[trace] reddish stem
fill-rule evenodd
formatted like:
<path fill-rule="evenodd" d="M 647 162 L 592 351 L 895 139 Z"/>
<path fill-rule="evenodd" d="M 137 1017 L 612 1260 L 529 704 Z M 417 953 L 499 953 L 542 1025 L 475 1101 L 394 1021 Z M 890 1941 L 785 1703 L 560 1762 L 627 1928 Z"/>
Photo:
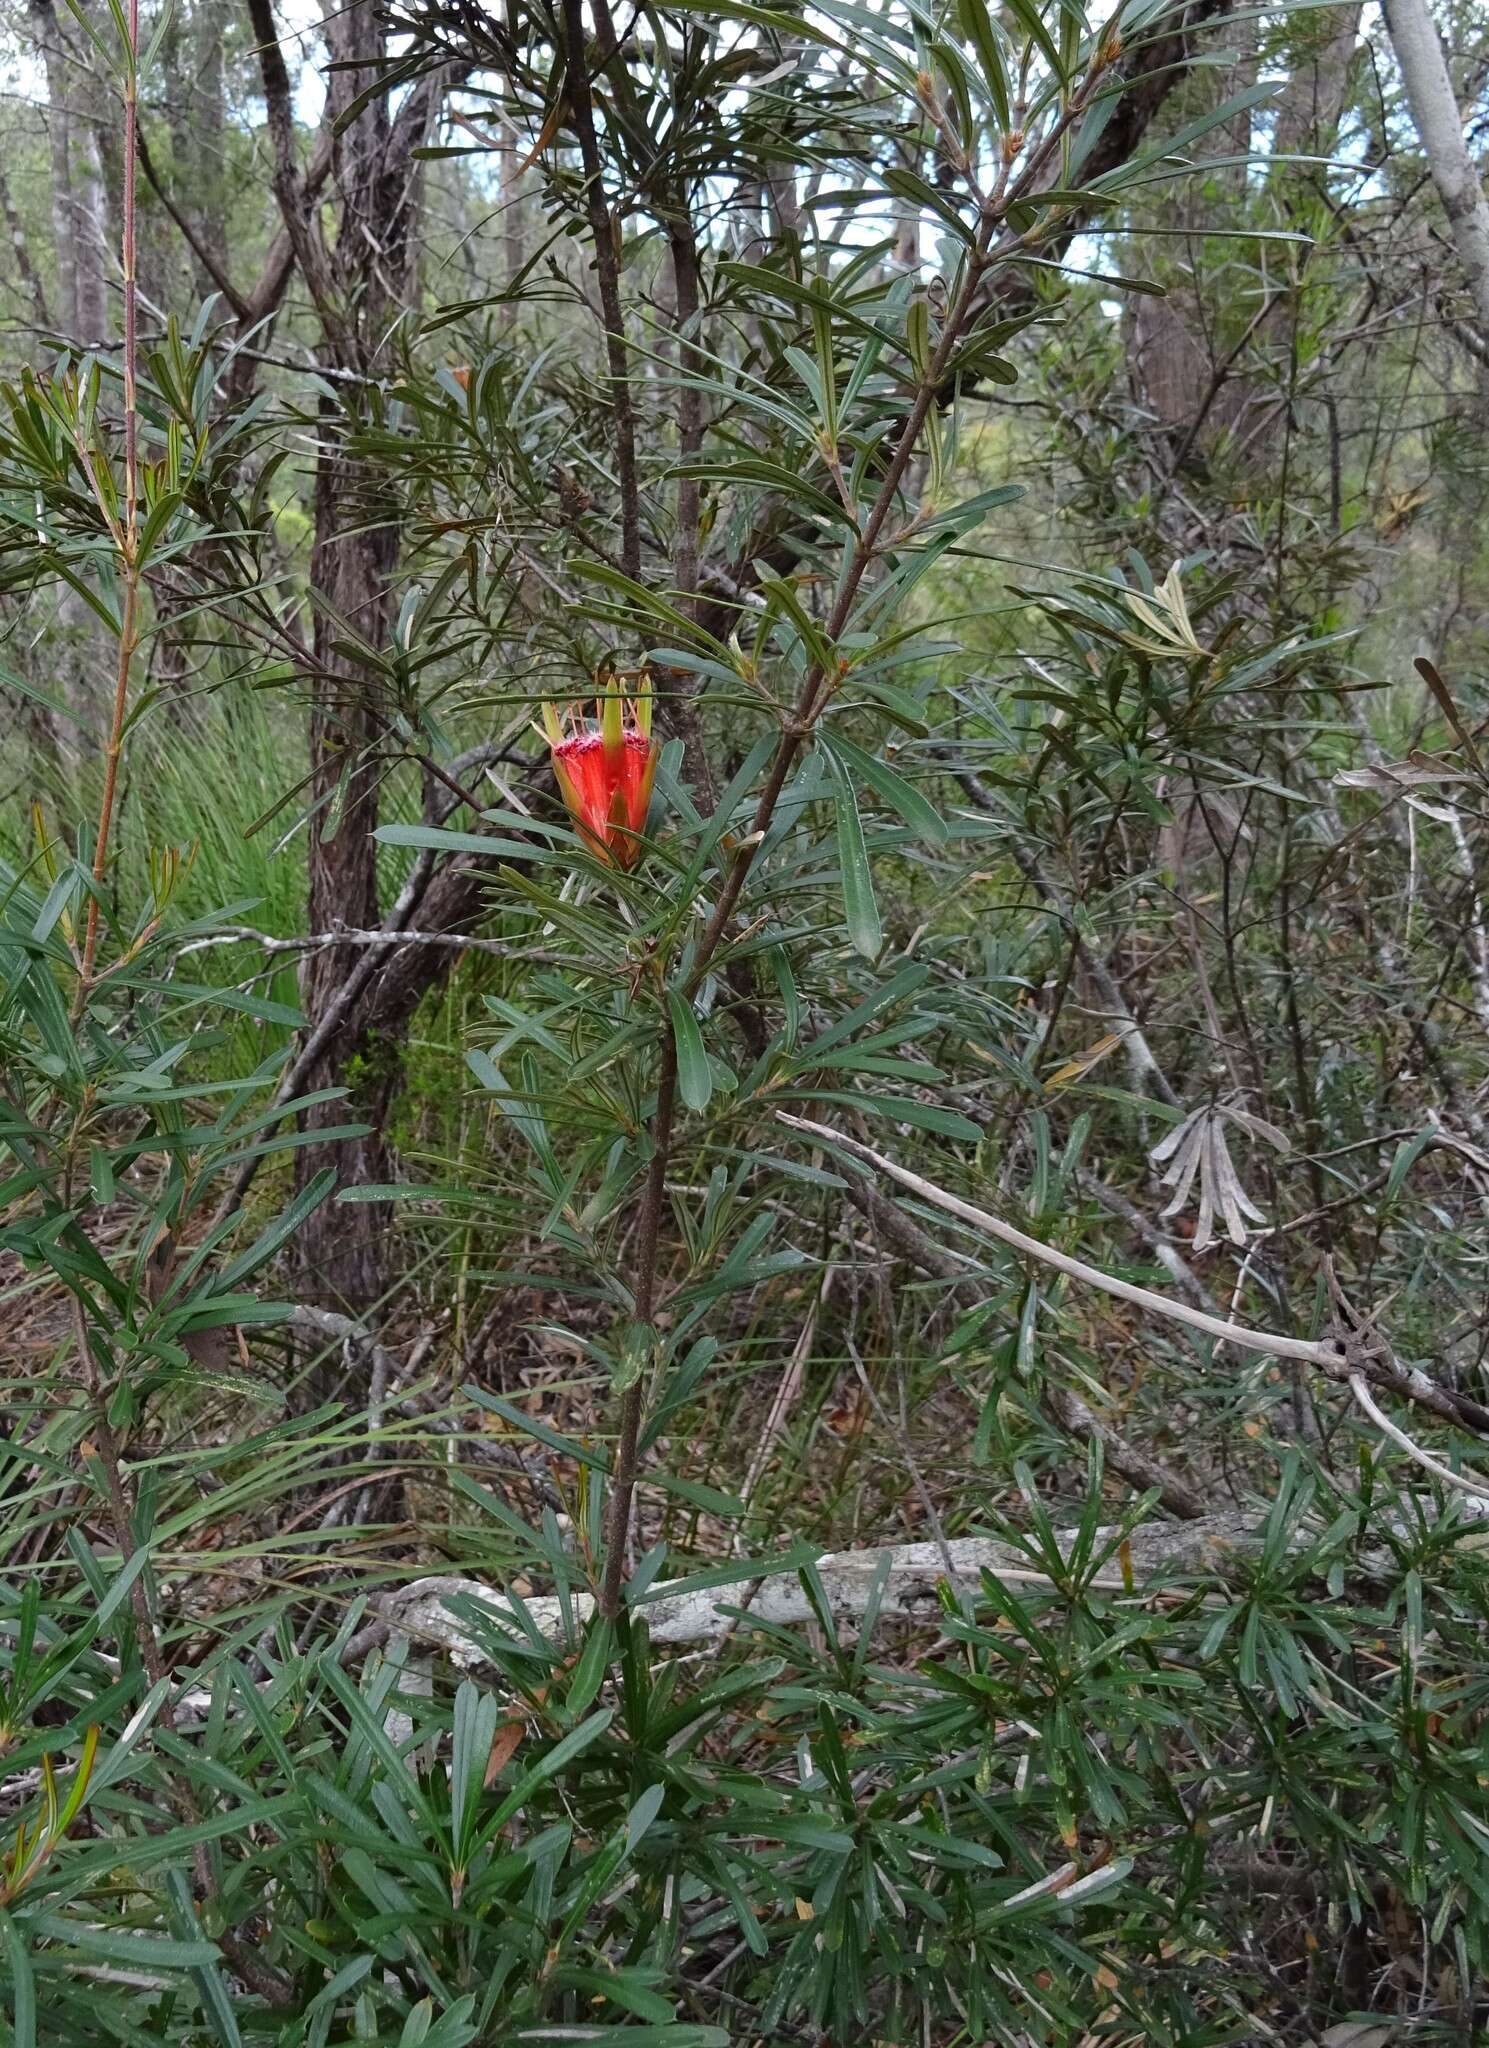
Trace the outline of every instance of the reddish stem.
<path fill-rule="evenodd" d="M 101 885 L 106 872 L 133 658 L 137 648 L 140 581 L 138 514 L 139 480 L 138 455 L 136 217 L 137 126 L 138 0 L 128 0 L 126 70 L 122 95 L 124 103 L 121 256 L 124 328 L 122 358 L 125 501 L 125 521 L 116 536 L 121 560 L 123 593 L 114 694 L 92 871 L 94 885 Z M 94 980 L 100 916 L 96 889 L 89 899 L 78 986 L 73 1005 L 74 1021 L 81 1015 Z"/>

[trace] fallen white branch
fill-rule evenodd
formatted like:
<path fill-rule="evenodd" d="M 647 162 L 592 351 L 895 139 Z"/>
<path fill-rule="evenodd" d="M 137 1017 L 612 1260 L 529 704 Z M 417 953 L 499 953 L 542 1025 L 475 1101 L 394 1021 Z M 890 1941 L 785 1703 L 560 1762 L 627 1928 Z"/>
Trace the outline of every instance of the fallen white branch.
<path fill-rule="evenodd" d="M 341 1661 L 351 1667 L 391 1637 L 407 1638 L 418 1650 L 441 1650 L 459 1665 L 473 1667 L 491 1663 L 485 1644 L 447 1603 L 473 1601 L 499 1632 L 527 1642 L 522 1615 L 548 1640 L 564 1642 L 571 1617 L 576 1631 L 592 1619 L 596 1603 L 589 1593 L 574 1591 L 565 1603 L 554 1596 L 533 1596 L 517 1604 L 483 1581 L 457 1575 L 428 1576 L 379 1597 L 370 1626 L 344 1646 Z M 1058 1590 L 1056 1580 L 1030 1565 L 1025 1551 L 996 1539 L 963 1538 L 942 1547 L 929 1543 L 823 1554 L 815 1563 L 832 1614 L 847 1622 L 868 1613 L 882 1571 L 877 1618 L 915 1616 L 934 1619 L 940 1610 L 936 1589 L 951 1563 L 958 1577 L 975 1587 L 984 1568 L 1006 1582 Z M 778 1624 L 811 1623 L 816 1617 L 794 1569 L 651 1598 L 637 1604 L 655 1642 L 676 1644 L 716 1642 L 739 1627 L 738 1610 Z M 1143 1583 L 1163 1569 L 1223 1576 L 1262 1541 L 1266 1518 L 1235 1512 L 1190 1522 L 1139 1524 L 1127 1538 L 1126 1555 L 1133 1576 L 1131 1589 L 1119 1566 L 1111 1566 L 1086 1583 L 1124 1598 L 1152 1598 Z M 187 1684 L 172 1699 L 177 1733 L 204 1723 L 211 1711 L 216 1678 L 209 1684 Z M 160 1697 L 152 1694 L 127 1725 L 120 1739 L 126 1747 L 158 1711 Z M 7 1810 L 8 1796 L 31 1785 L 18 1779 L 0 1790 L 0 1816 Z M 1063 1555 L 1075 1545 L 1079 1532 L 1069 1529 L 1055 1535 Z M 102 1661 L 114 1672 L 121 1667 L 107 1654 Z"/>
<path fill-rule="evenodd" d="M 934 1623 L 942 1613 L 937 1591 L 951 1568 L 959 1581 L 975 1589 L 984 1570 L 1001 1582 L 1062 1594 L 1062 1582 L 1031 1565 L 1027 1552 L 1012 1544 L 989 1538 L 958 1538 L 942 1546 L 930 1543 L 829 1553 L 817 1558 L 816 1570 L 833 1617 L 846 1624 L 861 1620 L 873 1607 L 876 1622 L 898 1617 Z M 562 1643 L 592 1618 L 596 1605 L 589 1593 L 572 1592 L 566 1603 L 546 1594 L 515 1603 L 482 1580 L 439 1574 L 384 1595 L 378 1603 L 379 1632 L 408 1639 L 416 1649 L 441 1651 L 463 1668 L 490 1664 L 488 1631 L 451 1607 L 468 1603 L 484 1616 L 491 1634 L 529 1641 L 523 1618 L 546 1640 Z M 1169 1586 L 1162 1574 L 1230 1579 L 1264 1541 L 1268 1515 L 1231 1512 L 1196 1521 L 1143 1523 L 1130 1530 L 1123 1550 L 1086 1584 L 1126 1602 L 1192 1595 Z M 817 1617 L 793 1569 L 675 1593 L 661 1591 L 636 1605 L 656 1644 L 716 1644 L 740 1628 L 740 1610 L 762 1621 L 786 1625 L 811 1624 Z M 1384 1549 L 1355 1555 L 1351 1568 L 1367 1576 L 1393 1569 L 1391 1554 Z M 1075 1546 L 1079 1532 L 1065 1529 L 1055 1539 L 1064 1556 Z M 1310 1528 L 1301 1525 L 1292 1539 L 1299 1546 L 1311 1540 Z M 1113 1529 L 1098 1530 L 1096 1545 L 1111 1541 Z M 1479 1547 L 1489 1540 L 1476 1530 L 1466 1540 Z M 1414 1512 L 1401 1520 L 1402 1531 L 1415 1525 Z M 1489 1502 L 1473 1516 L 1489 1519 Z"/>
<path fill-rule="evenodd" d="M 427 932 L 404 928 L 392 934 L 383 929 L 367 929 L 337 923 L 327 930 L 301 936 L 278 937 L 247 926 L 225 926 L 208 935 L 186 943 L 179 950 L 182 956 L 209 949 L 250 943 L 269 953 L 303 953 L 345 946 L 375 946 L 381 948 L 412 946 L 440 947 L 459 952 L 485 952 L 504 959 L 550 963 L 562 958 L 552 953 L 514 947 L 506 940 L 477 938 L 461 933 Z"/>
<path fill-rule="evenodd" d="M 815 1565 L 830 1609 L 839 1620 L 857 1620 L 870 1610 L 878 1588 L 877 1618 L 910 1617 L 933 1619 L 940 1611 L 937 1589 L 951 1565 L 959 1581 L 975 1586 L 985 1569 L 1004 1582 L 1059 1589 L 1052 1576 L 1031 1566 L 1026 1552 L 996 1539 L 961 1538 L 942 1546 L 928 1543 L 824 1554 Z M 816 1616 L 794 1570 L 648 1598 L 635 1609 L 646 1621 L 653 1641 L 672 1645 L 715 1641 L 738 1627 L 737 1609 L 776 1625 L 810 1623 Z M 379 1602 L 379 1615 L 394 1633 L 445 1651 L 457 1664 L 474 1665 L 490 1661 L 471 1623 L 450 1609 L 450 1601 L 471 1602 L 502 1633 L 526 1641 L 526 1630 L 514 1604 L 490 1586 L 464 1576 L 440 1575 L 415 1582 Z M 1131 1585 L 1115 1561 L 1088 1583 L 1108 1593 L 1142 1599 L 1142 1583 L 1160 1569 L 1223 1572 L 1260 1541 L 1264 1521 L 1235 1513 L 1187 1523 L 1138 1525 L 1127 1540 Z M 522 1612 L 545 1639 L 562 1640 L 566 1634 L 565 1603 L 552 1595 L 522 1601 Z M 566 1605 L 578 1628 L 594 1613 L 593 1597 L 576 1591 Z M 1073 1529 L 1056 1537 L 1066 1551 L 1078 1540 Z"/>
<path fill-rule="evenodd" d="M 1316 1364 L 1337 1375 L 1344 1362 L 1338 1347 L 1256 1330 L 1119 1278 L 1057 1249 L 954 1195 L 834 1128 L 778 1110 L 777 1117 L 783 1124 L 841 1148 L 874 1167 L 936 1207 L 967 1222 L 1024 1255 L 1127 1302 L 1245 1349 Z"/>
<path fill-rule="evenodd" d="M 1373 1399 L 1363 1378 L 1357 1373 L 1350 1376 L 1349 1385 L 1356 1402 L 1375 1426 L 1419 1465 L 1453 1487 L 1489 1502 L 1489 1485 L 1468 1474 L 1456 1471 L 1432 1456 L 1406 1432 L 1388 1418 Z"/>
<path fill-rule="evenodd" d="M 453 1574 L 426 1577 L 378 1598 L 370 1625 L 342 1647 L 341 1662 L 355 1668 L 371 1649 L 402 1638 L 417 1652 L 440 1651 L 465 1669 L 491 1665 L 488 1634 L 450 1606 L 469 1603 L 480 1610 L 493 1634 L 530 1641 L 524 1619 L 546 1639 L 560 1645 L 592 1619 L 596 1602 L 587 1592 L 530 1597 L 518 1604 L 484 1581 Z M 1027 1551 L 998 1539 L 960 1537 L 942 1546 L 932 1543 L 826 1553 L 815 1564 L 830 1611 L 839 1622 L 858 1622 L 874 1607 L 875 1621 L 903 1617 L 933 1623 L 941 1613 L 938 1591 L 950 1565 L 958 1580 L 976 1588 L 985 1569 L 1001 1582 L 1062 1593 L 1061 1581 L 1030 1565 Z M 1161 1579 L 1163 1573 L 1229 1580 L 1264 1541 L 1269 1515 L 1229 1512 L 1194 1521 L 1144 1523 L 1132 1528 L 1118 1556 L 1084 1584 L 1133 1603 L 1192 1594 Z M 718 1643 L 740 1628 L 740 1612 L 779 1625 L 811 1624 L 818 1618 L 793 1569 L 655 1596 L 637 1604 L 654 1642 L 673 1645 Z M 185 1685 L 172 1700 L 176 1733 L 188 1733 L 208 1721 L 219 1677 L 209 1683 Z M 1356 1554 L 1351 1568 L 1366 1577 L 1393 1570 L 1392 1555 L 1382 1550 Z M 0 1816 L 12 1810 L 40 1777 L 37 1772 L 0 1787 Z M 152 1694 L 125 1729 L 120 1742 L 126 1747 L 159 1707 L 159 1694 Z M 404 1688 L 429 1682 L 417 1653 Z M 1056 1531 L 1056 1545 L 1068 1557 L 1080 1532 Z M 1479 1551 L 1489 1542 L 1489 1534 L 1471 1531 L 1465 1540 Z M 1402 1534 L 1416 1527 L 1416 1509 L 1398 1520 Z M 1489 1521 L 1488 1501 L 1474 1508 L 1474 1519 Z M 1096 1545 L 1111 1541 L 1113 1529 L 1097 1530 Z M 1310 1541 L 1310 1529 L 1301 1525 L 1293 1543 Z M 104 1656 L 104 1664 L 117 1672 L 117 1660 Z"/>
<path fill-rule="evenodd" d="M 1258 1330 L 1122 1279 L 1039 1240 L 989 1212 L 967 1202 L 839 1130 L 783 1111 L 775 1112 L 780 1123 L 832 1145 L 881 1172 L 932 1205 L 963 1220 L 1019 1253 L 1081 1282 L 1149 1312 L 1252 1352 L 1308 1363 L 1352 1390 L 1365 1383 L 1360 1357 L 1339 1341 L 1319 1342 Z M 1472 1429 L 1453 1396 L 1418 1370 L 1405 1370 L 1380 1346 L 1368 1347 L 1369 1363 L 1383 1384 L 1445 1420 Z M 1372 1418 L 1409 1453 L 1450 1484 L 1469 1494 L 1489 1496 L 1489 1489 L 1433 1460 L 1383 1417 L 1371 1401 Z"/>

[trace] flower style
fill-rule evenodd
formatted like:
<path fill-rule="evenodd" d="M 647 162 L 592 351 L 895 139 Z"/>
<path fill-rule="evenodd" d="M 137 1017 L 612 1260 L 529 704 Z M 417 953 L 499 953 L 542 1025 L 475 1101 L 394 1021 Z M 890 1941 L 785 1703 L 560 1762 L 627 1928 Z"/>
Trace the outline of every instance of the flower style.
<path fill-rule="evenodd" d="M 638 695 L 627 699 L 618 684 L 607 680 L 599 690 L 596 724 L 575 717 L 570 707 L 542 706 L 543 727 L 560 793 L 583 838 L 598 857 L 628 870 L 640 858 L 658 751 L 652 736 L 652 695 L 645 675 Z"/>

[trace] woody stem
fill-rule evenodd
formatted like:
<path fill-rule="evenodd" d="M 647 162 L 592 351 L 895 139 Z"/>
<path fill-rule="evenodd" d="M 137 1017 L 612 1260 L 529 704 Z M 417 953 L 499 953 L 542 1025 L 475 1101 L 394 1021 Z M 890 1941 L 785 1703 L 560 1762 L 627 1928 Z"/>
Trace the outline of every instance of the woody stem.
<path fill-rule="evenodd" d="M 92 869 L 94 889 L 89 898 L 78 983 L 71 1007 L 74 1022 L 82 1015 L 94 978 L 100 917 L 98 892 L 106 873 L 133 658 L 139 643 L 140 562 L 138 509 L 139 487 L 137 368 L 136 168 L 138 121 L 138 0 L 128 0 L 123 101 L 121 266 L 124 326 L 122 360 L 125 506 L 122 526 L 110 521 L 120 557 L 122 597 L 114 692 Z"/>
<path fill-rule="evenodd" d="M 1013 178 L 1009 157 L 992 192 L 981 196 L 977 238 L 890 456 L 868 517 L 852 549 L 823 636 L 832 646 L 846 630 L 861 584 L 880 551 L 886 527 L 925 424 L 944 387 L 963 334 L 976 314 L 980 283 L 994 260 L 1023 253 L 1038 232 L 1000 234 L 1010 209 L 1043 178 L 1062 139 L 1087 106 L 1102 72 L 1097 64 Z M 762 840 L 772 822 L 789 774 L 840 680 L 819 661 L 809 665 L 791 713 L 782 729 L 750 829 L 735 854 L 681 991 L 686 1000 L 699 988 L 723 939 Z M 663 1027 L 657 1098 L 651 1125 L 652 1153 L 639 1217 L 633 1298 L 636 1321 L 649 1326 L 655 1309 L 660 1230 L 674 1128 L 677 1069 L 676 1039 L 669 1023 Z M 623 1395 L 614 1470 L 605 1523 L 606 1552 L 599 1610 L 611 1620 L 619 1613 L 637 1468 L 644 1382 L 639 1378 Z"/>

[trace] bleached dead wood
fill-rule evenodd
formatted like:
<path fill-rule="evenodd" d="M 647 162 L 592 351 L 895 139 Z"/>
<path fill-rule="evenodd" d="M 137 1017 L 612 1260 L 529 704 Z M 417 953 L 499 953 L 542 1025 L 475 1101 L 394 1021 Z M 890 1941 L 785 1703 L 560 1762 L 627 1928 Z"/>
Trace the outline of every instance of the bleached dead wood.
<path fill-rule="evenodd" d="M 842 1151 L 1023 1256 L 1146 1311 L 1247 1351 L 1307 1363 L 1342 1386 L 1367 1379 L 1489 1443 L 1489 1409 L 1398 1360 L 1366 1318 L 1342 1321 L 1325 1341 L 1316 1341 L 1255 1329 L 1129 1282 L 1057 1249 L 957 1196 L 835 1128 L 778 1109 L 777 1121 Z M 1482 1492 L 1482 1482 L 1435 1464 L 1433 1470 L 1474 1498 Z"/>
<path fill-rule="evenodd" d="M 569 1629 L 564 1603 L 552 1595 L 523 1600 L 522 1613 L 495 1587 L 463 1575 L 438 1575 L 416 1581 L 379 1601 L 379 1630 L 407 1640 L 415 1653 L 441 1652 L 466 1670 L 490 1664 L 490 1635 L 510 1634 L 515 1641 L 529 1640 L 522 1616 L 547 1640 L 562 1643 Z M 1188 1522 L 1140 1524 L 1130 1532 L 1124 1550 L 1086 1583 L 1122 1600 L 1140 1603 L 1164 1592 L 1168 1575 L 1234 1579 L 1265 1540 L 1266 1513 L 1235 1511 Z M 823 1554 L 816 1570 L 835 1620 L 852 1625 L 874 1608 L 876 1623 L 895 1618 L 934 1622 L 941 1610 L 936 1587 L 947 1578 L 947 1554 L 934 1542 Z M 764 1622 L 794 1626 L 816 1619 L 795 1570 L 770 1572 L 756 1580 L 655 1595 L 638 1605 L 654 1643 L 678 1646 L 719 1642 L 741 1626 L 740 1610 Z M 1014 1586 L 1061 1594 L 1058 1580 L 1032 1565 L 1027 1552 L 997 1539 L 963 1538 L 950 1540 L 946 1548 L 959 1583 L 976 1588 L 983 1570 Z M 1365 1578 L 1392 1571 L 1392 1554 L 1383 1548 L 1353 1556 L 1350 1570 Z M 576 1632 L 592 1618 L 595 1603 L 589 1594 L 574 1592 L 566 1605 Z M 1489 1521 L 1489 1503 L 1459 1500 L 1464 1519 Z M 1470 1528 L 1462 1540 L 1479 1549 L 1489 1543 L 1489 1532 Z M 1074 1529 L 1055 1536 L 1066 1556 L 1078 1539 Z M 1292 1539 L 1301 1546 L 1311 1539 L 1305 1523 Z M 1402 1517 L 1403 1532 L 1416 1525 L 1417 1509 Z M 1116 1532 L 1105 1528 L 1097 1534 L 1098 1548 Z M 483 1623 L 470 1618 L 471 1608 L 480 1610 Z"/>
<path fill-rule="evenodd" d="M 1461 262 L 1465 282 L 1480 324 L 1489 333 L 1489 210 L 1435 22 L 1426 0 L 1384 0 L 1383 11 L 1400 68 L 1408 105 Z"/>
<path fill-rule="evenodd" d="M 845 1622 L 861 1618 L 877 1600 L 877 1618 L 933 1618 L 940 1609 L 936 1588 L 947 1576 L 947 1556 L 936 1543 L 827 1553 L 817 1560 L 817 1571 L 833 1616 Z M 794 1570 L 769 1573 L 756 1580 L 659 1595 L 638 1605 L 654 1642 L 672 1645 L 716 1641 L 737 1627 L 739 1609 L 770 1623 L 798 1624 L 813 1621 L 813 1609 Z M 381 1621 L 419 1647 L 441 1649 L 459 1665 L 476 1666 L 488 1661 L 486 1649 L 468 1621 L 450 1603 L 476 1606 L 495 1628 L 523 1641 L 527 1633 L 513 1604 L 495 1588 L 467 1576 L 439 1575 L 414 1582 L 380 1602 Z M 1090 1583 L 1117 1596 L 1141 1598 L 1143 1584 L 1161 1570 L 1226 1574 L 1261 1541 L 1262 1519 L 1236 1512 L 1183 1524 L 1140 1524 L 1128 1537 L 1131 1588 L 1115 1560 Z M 1016 1546 L 993 1539 L 952 1539 L 946 1548 L 959 1580 L 975 1586 L 984 1570 L 1011 1584 L 1056 1589 L 1056 1582 Z M 550 1595 L 524 1600 L 523 1613 L 545 1638 L 562 1641 L 566 1631 L 564 1603 Z M 574 1592 L 567 1605 L 577 1628 L 595 1612 L 592 1596 Z M 1066 1553 L 1077 1540 L 1073 1529 L 1057 1536 Z"/>

